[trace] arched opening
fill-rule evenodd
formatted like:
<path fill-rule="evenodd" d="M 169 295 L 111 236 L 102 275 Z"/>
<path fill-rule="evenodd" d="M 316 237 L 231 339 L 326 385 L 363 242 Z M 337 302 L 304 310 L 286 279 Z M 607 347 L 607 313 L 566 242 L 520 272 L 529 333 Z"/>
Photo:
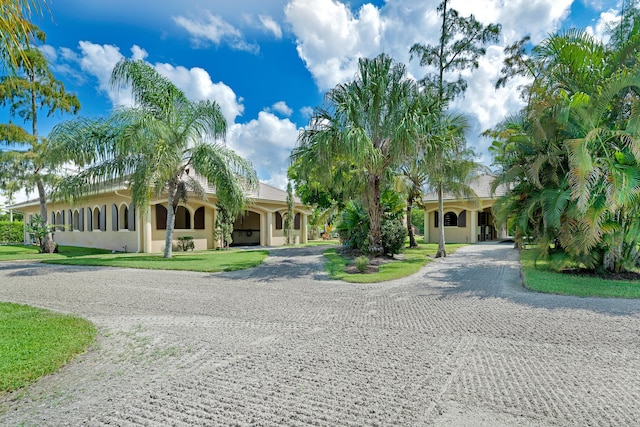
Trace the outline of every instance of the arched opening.
<path fill-rule="evenodd" d="M 126 204 L 122 204 L 118 212 L 119 218 L 118 217 L 119 229 L 122 230 L 129 230 L 129 209 Z"/>
<path fill-rule="evenodd" d="M 450 227 L 457 226 L 457 215 L 453 212 L 450 211 L 444 214 L 444 226 L 446 227 Z"/>
<path fill-rule="evenodd" d="M 296 230 L 300 230 L 301 226 L 301 217 L 300 213 L 297 213 L 294 218 L 294 229 Z"/>
<path fill-rule="evenodd" d="M 97 207 L 93 209 L 93 214 L 92 218 L 93 230 L 99 230 L 101 222 L 100 221 L 100 209 Z"/>
<path fill-rule="evenodd" d="M 58 211 L 55 215 L 55 224 L 57 224 L 56 230 L 57 229 L 58 231 L 62 231 L 64 227 L 63 228 L 63 223 L 61 219 L 61 213 L 59 212 Z"/>
<path fill-rule="evenodd" d="M 275 212 L 275 229 L 278 230 L 282 230 L 283 228 L 283 220 L 282 216 L 280 212 Z"/>
<path fill-rule="evenodd" d="M 191 229 L 191 219 L 190 212 L 183 206 L 178 206 L 176 210 L 175 217 L 175 229 Z"/>
<path fill-rule="evenodd" d="M 166 230 L 167 222 L 167 210 L 163 205 L 157 204 L 155 205 L 156 215 L 156 229 L 159 230 Z"/>
<path fill-rule="evenodd" d="M 111 215 L 112 223 L 112 231 L 118 231 L 119 227 L 119 215 L 118 208 L 116 204 L 112 204 L 112 217 Z"/>
<path fill-rule="evenodd" d="M 261 218 L 259 213 L 247 211 L 234 221 L 232 239 L 233 239 L 232 246 L 239 246 L 260 245 L 260 230 Z"/>
<path fill-rule="evenodd" d="M 204 207 L 200 207 L 195 211 L 194 216 L 194 227 L 196 230 L 200 230 L 205 229 L 205 209 Z"/>
<path fill-rule="evenodd" d="M 79 212 L 78 210 L 74 210 L 73 213 L 73 229 L 76 230 L 80 230 L 80 217 Z"/>

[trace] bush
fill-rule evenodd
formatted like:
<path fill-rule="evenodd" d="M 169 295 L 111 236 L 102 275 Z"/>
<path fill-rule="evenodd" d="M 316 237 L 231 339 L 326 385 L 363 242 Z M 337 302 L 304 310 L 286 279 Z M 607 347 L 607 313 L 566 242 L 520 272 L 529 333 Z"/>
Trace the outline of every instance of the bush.
<path fill-rule="evenodd" d="M 363 255 L 364 256 L 360 256 L 355 259 L 355 265 L 358 270 L 358 271 L 363 272 L 366 270 L 369 264 L 369 259 L 368 257 Z"/>
<path fill-rule="evenodd" d="M 177 238 L 178 241 L 177 246 L 178 250 L 186 251 L 190 249 L 190 250 L 194 250 L 195 245 L 194 244 L 193 237 L 189 236 L 185 236 L 181 237 Z"/>
<path fill-rule="evenodd" d="M 24 222 L 16 222 L 0 221 L 0 243 L 22 243 L 24 240 Z"/>
<path fill-rule="evenodd" d="M 400 220 L 384 220 L 381 227 L 383 248 L 386 255 L 392 255 L 400 253 L 403 250 L 407 232 L 406 228 Z"/>

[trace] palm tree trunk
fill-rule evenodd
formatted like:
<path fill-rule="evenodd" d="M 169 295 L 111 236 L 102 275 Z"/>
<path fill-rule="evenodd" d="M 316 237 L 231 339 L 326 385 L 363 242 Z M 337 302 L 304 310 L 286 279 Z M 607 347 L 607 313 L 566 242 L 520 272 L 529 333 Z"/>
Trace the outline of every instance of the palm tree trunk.
<path fill-rule="evenodd" d="M 407 207 L 406 211 L 407 213 L 407 230 L 409 238 L 409 247 L 414 248 L 418 247 L 413 231 L 412 218 L 412 213 L 413 197 L 409 196 L 407 200 Z"/>
<path fill-rule="evenodd" d="M 445 243 L 444 222 L 444 210 L 443 201 L 444 193 L 443 186 L 441 183 L 438 188 L 438 201 L 439 223 L 439 238 L 438 249 L 436 254 L 436 258 L 442 257 L 446 257 Z"/>
<path fill-rule="evenodd" d="M 168 185 L 168 198 L 167 215 L 166 234 L 165 241 L 164 258 L 171 258 L 172 256 L 173 233 L 175 224 L 175 218 L 174 201 L 176 189 L 176 184 L 172 179 Z"/>
<path fill-rule="evenodd" d="M 373 192 L 370 202 L 369 209 L 370 223 L 369 238 L 370 236 L 369 251 L 374 256 L 382 256 L 384 251 L 382 244 L 382 240 L 381 225 L 383 213 L 380 198 L 380 177 L 374 176 L 370 178 L 371 183 L 370 188 Z"/>
<path fill-rule="evenodd" d="M 41 179 L 38 178 L 36 182 L 38 192 L 40 208 L 40 215 L 43 220 L 43 225 L 46 227 L 48 224 L 48 217 L 46 201 L 46 194 L 44 184 Z M 56 246 L 51 233 L 49 231 L 42 239 L 40 243 L 41 252 L 46 253 L 54 253 Z"/>

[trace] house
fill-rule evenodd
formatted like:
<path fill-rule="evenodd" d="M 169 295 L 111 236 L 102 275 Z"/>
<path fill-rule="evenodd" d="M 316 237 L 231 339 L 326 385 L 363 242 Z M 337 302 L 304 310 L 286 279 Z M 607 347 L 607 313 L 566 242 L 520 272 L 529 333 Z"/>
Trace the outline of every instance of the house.
<path fill-rule="evenodd" d="M 481 241 L 500 240 L 508 237 L 504 228 L 496 228 L 492 211 L 493 205 L 496 199 L 506 194 L 505 186 L 499 186 L 492 195 L 491 190 L 491 184 L 495 177 L 491 175 L 482 175 L 471 182 L 470 186 L 478 196 L 478 200 L 459 198 L 445 193 L 443 200 L 444 212 L 443 218 L 445 234 L 445 242 L 450 243 L 476 243 Z M 439 239 L 438 197 L 436 191 L 428 194 L 423 198 L 424 210 L 424 227 L 425 231 L 424 242 L 437 243 Z"/>
<path fill-rule="evenodd" d="M 167 198 L 165 194 L 151 201 L 146 212 L 139 212 L 132 203 L 131 192 L 124 186 L 116 186 L 75 205 L 52 202 L 47 203 L 48 222 L 56 228 L 54 239 L 58 244 L 109 249 L 117 251 L 154 253 L 163 251 L 165 244 L 167 213 Z M 248 195 L 250 200 L 244 213 L 235 220 L 233 232 L 233 245 L 279 246 L 285 244 L 284 224 L 283 217 L 287 213 L 286 192 L 261 182 L 256 191 Z M 216 199 L 213 188 L 206 186 L 207 200 L 190 197 L 187 203 L 178 205 L 175 218 L 174 241 L 183 236 L 192 236 L 196 250 L 213 249 L 221 245 L 214 236 L 216 212 Z M 298 198 L 294 198 L 294 235 L 297 243 L 307 243 L 307 219 L 312 209 L 303 205 Z M 12 205 L 11 209 L 24 212 L 27 224 L 39 211 L 38 199 Z M 31 240 L 25 232 L 25 243 Z"/>

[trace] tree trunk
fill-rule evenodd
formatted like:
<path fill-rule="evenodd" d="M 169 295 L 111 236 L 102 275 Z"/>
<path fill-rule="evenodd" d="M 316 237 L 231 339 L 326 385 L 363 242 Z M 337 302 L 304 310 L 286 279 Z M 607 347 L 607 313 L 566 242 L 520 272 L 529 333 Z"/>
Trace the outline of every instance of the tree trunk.
<path fill-rule="evenodd" d="M 413 197 L 409 196 L 407 200 L 407 210 L 406 208 L 407 216 L 407 230 L 409 238 L 409 247 L 414 248 L 418 247 L 413 231 L 412 218 L 412 213 Z"/>
<path fill-rule="evenodd" d="M 176 189 L 176 184 L 173 182 L 169 182 L 168 189 L 168 197 L 167 216 L 166 233 L 164 254 L 164 258 L 172 258 L 172 246 L 173 234 L 175 223 L 175 218 L 174 201 Z"/>
<path fill-rule="evenodd" d="M 48 217 L 46 201 L 46 194 L 44 184 L 41 179 L 38 178 L 36 182 L 37 186 L 39 199 L 40 209 L 40 216 L 42 217 L 44 224 L 43 224 L 46 228 L 48 225 Z M 54 241 L 51 233 L 47 233 L 40 242 L 41 253 L 55 253 L 56 245 Z"/>
<path fill-rule="evenodd" d="M 439 222 L 439 238 L 438 249 L 436 254 L 436 258 L 442 257 L 446 257 L 445 243 L 444 220 L 444 215 L 443 198 L 444 196 L 443 185 L 438 185 L 438 200 Z"/>
<path fill-rule="evenodd" d="M 369 235 L 370 240 L 369 245 L 369 252 L 375 256 L 382 256 L 384 251 L 382 244 L 382 240 L 381 225 L 383 213 L 380 198 L 380 179 L 377 175 L 373 177 L 370 177 L 370 187 L 373 192 L 370 202 L 369 207 L 370 226 Z"/>

